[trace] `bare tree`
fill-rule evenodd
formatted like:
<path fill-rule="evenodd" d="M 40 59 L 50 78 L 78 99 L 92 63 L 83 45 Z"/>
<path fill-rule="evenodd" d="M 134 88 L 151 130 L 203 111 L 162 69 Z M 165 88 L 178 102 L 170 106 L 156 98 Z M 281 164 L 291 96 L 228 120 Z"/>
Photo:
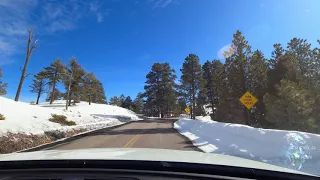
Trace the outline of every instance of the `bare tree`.
<path fill-rule="evenodd" d="M 28 64 L 29 61 L 32 53 L 35 48 L 36 48 L 37 40 L 36 40 L 33 42 L 34 35 L 32 31 L 32 28 L 29 29 L 28 41 L 27 45 L 26 58 L 24 66 L 22 70 L 22 72 L 18 88 L 16 93 L 15 100 L 16 101 L 20 100 L 19 99 L 20 94 L 23 83 L 25 78 L 28 77 L 29 74 L 26 75 L 26 72 Z M 33 43 L 32 45 L 30 44 Z"/>

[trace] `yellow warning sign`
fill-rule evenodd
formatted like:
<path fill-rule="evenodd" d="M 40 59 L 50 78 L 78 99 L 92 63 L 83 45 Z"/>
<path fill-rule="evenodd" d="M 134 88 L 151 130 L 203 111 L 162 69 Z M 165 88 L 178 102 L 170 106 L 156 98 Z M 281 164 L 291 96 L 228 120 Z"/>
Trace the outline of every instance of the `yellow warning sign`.
<path fill-rule="evenodd" d="M 253 96 L 250 92 L 247 91 L 243 96 L 239 99 L 242 104 L 248 109 L 250 109 L 255 105 L 258 100 L 257 98 Z"/>
<path fill-rule="evenodd" d="M 188 114 L 190 113 L 190 108 L 188 107 L 183 110 Z"/>

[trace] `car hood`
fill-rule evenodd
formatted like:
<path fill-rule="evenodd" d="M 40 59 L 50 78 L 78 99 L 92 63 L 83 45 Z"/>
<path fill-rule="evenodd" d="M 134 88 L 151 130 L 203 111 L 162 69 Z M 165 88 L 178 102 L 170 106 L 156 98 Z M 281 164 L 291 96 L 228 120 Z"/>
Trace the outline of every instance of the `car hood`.
<path fill-rule="evenodd" d="M 302 172 L 292 170 L 256 161 L 225 155 L 209 153 L 205 153 L 192 151 L 185 151 L 164 149 L 132 148 L 103 148 L 95 149 L 91 149 L 69 150 L 52 150 L 29 152 L 18 153 L 4 154 L 0 155 L 0 161 L 15 161 L 38 160 L 129 160 L 152 161 L 182 162 L 193 163 L 207 164 L 216 165 L 221 165 L 243 167 L 268 170 L 292 173 L 303 174 L 307 174 Z"/>

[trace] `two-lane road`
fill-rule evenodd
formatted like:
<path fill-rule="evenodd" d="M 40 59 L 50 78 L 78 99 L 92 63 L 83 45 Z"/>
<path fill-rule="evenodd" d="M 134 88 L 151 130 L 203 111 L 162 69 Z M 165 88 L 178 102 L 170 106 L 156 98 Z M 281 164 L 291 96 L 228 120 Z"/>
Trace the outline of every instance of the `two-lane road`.
<path fill-rule="evenodd" d="M 173 127 L 173 122 L 176 120 L 162 119 L 154 119 L 148 120 L 134 122 L 118 127 L 104 130 L 93 134 L 95 135 L 89 135 L 79 139 L 56 146 L 50 149 L 68 150 L 72 149 L 95 148 L 147 148 L 170 149 L 183 150 L 200 151 L 195 147 L 194 147 L 190 141 L 180 135 Z"/>

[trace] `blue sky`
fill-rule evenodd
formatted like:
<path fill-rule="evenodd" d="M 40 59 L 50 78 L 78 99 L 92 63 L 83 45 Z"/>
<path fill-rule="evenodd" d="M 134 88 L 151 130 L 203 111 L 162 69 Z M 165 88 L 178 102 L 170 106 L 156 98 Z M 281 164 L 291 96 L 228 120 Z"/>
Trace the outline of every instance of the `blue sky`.
<path fill-rule="evenodd" d="M 142 92 L 146 76 L 154 62 L 169 62 L 180 78 L 180 69 L 185 58 L 190 52 L 198 55 L 202 63 L 207 60 L 220 59 L 223 47 L 228 47 L 236 30 L 241 30 L 254 50 L 259 48 L 269 58 L 274 43 L 286 43 L 293 37 L 307 38 L 315 46 L 320 30 L 318 22 L 320 15 L 320 1 L 314 0 L 303 1 L 299 0 L 248 0 L 244 1 L 234 0 L 118 0 L 84 1 L 70 0 L 62 1 L 28 0 L 24 1 L 14 0 L 0 0 L 0 66 L 3 71 L 3 80 L 9 84 L 7 98 L 14 98 L 20 75 L 20 67 L 24 64 L 27 29 L 32 26 L 34 29 L 38 45 L 31 58 L 28 68 L 28 73 L 36 73 L 59 57 L 65 64 L 72 55 L 85 67 L 88 72 L 94 72 L 104 85 L 108 99 L 113 96 L 123 94 L 135 97 L 138 92 Z M 29 102 L 35 99 L 36 95 L 29 92 L 32 77 L 28 77 L 25 81 L 20 98 L 21 101 Z"/>

